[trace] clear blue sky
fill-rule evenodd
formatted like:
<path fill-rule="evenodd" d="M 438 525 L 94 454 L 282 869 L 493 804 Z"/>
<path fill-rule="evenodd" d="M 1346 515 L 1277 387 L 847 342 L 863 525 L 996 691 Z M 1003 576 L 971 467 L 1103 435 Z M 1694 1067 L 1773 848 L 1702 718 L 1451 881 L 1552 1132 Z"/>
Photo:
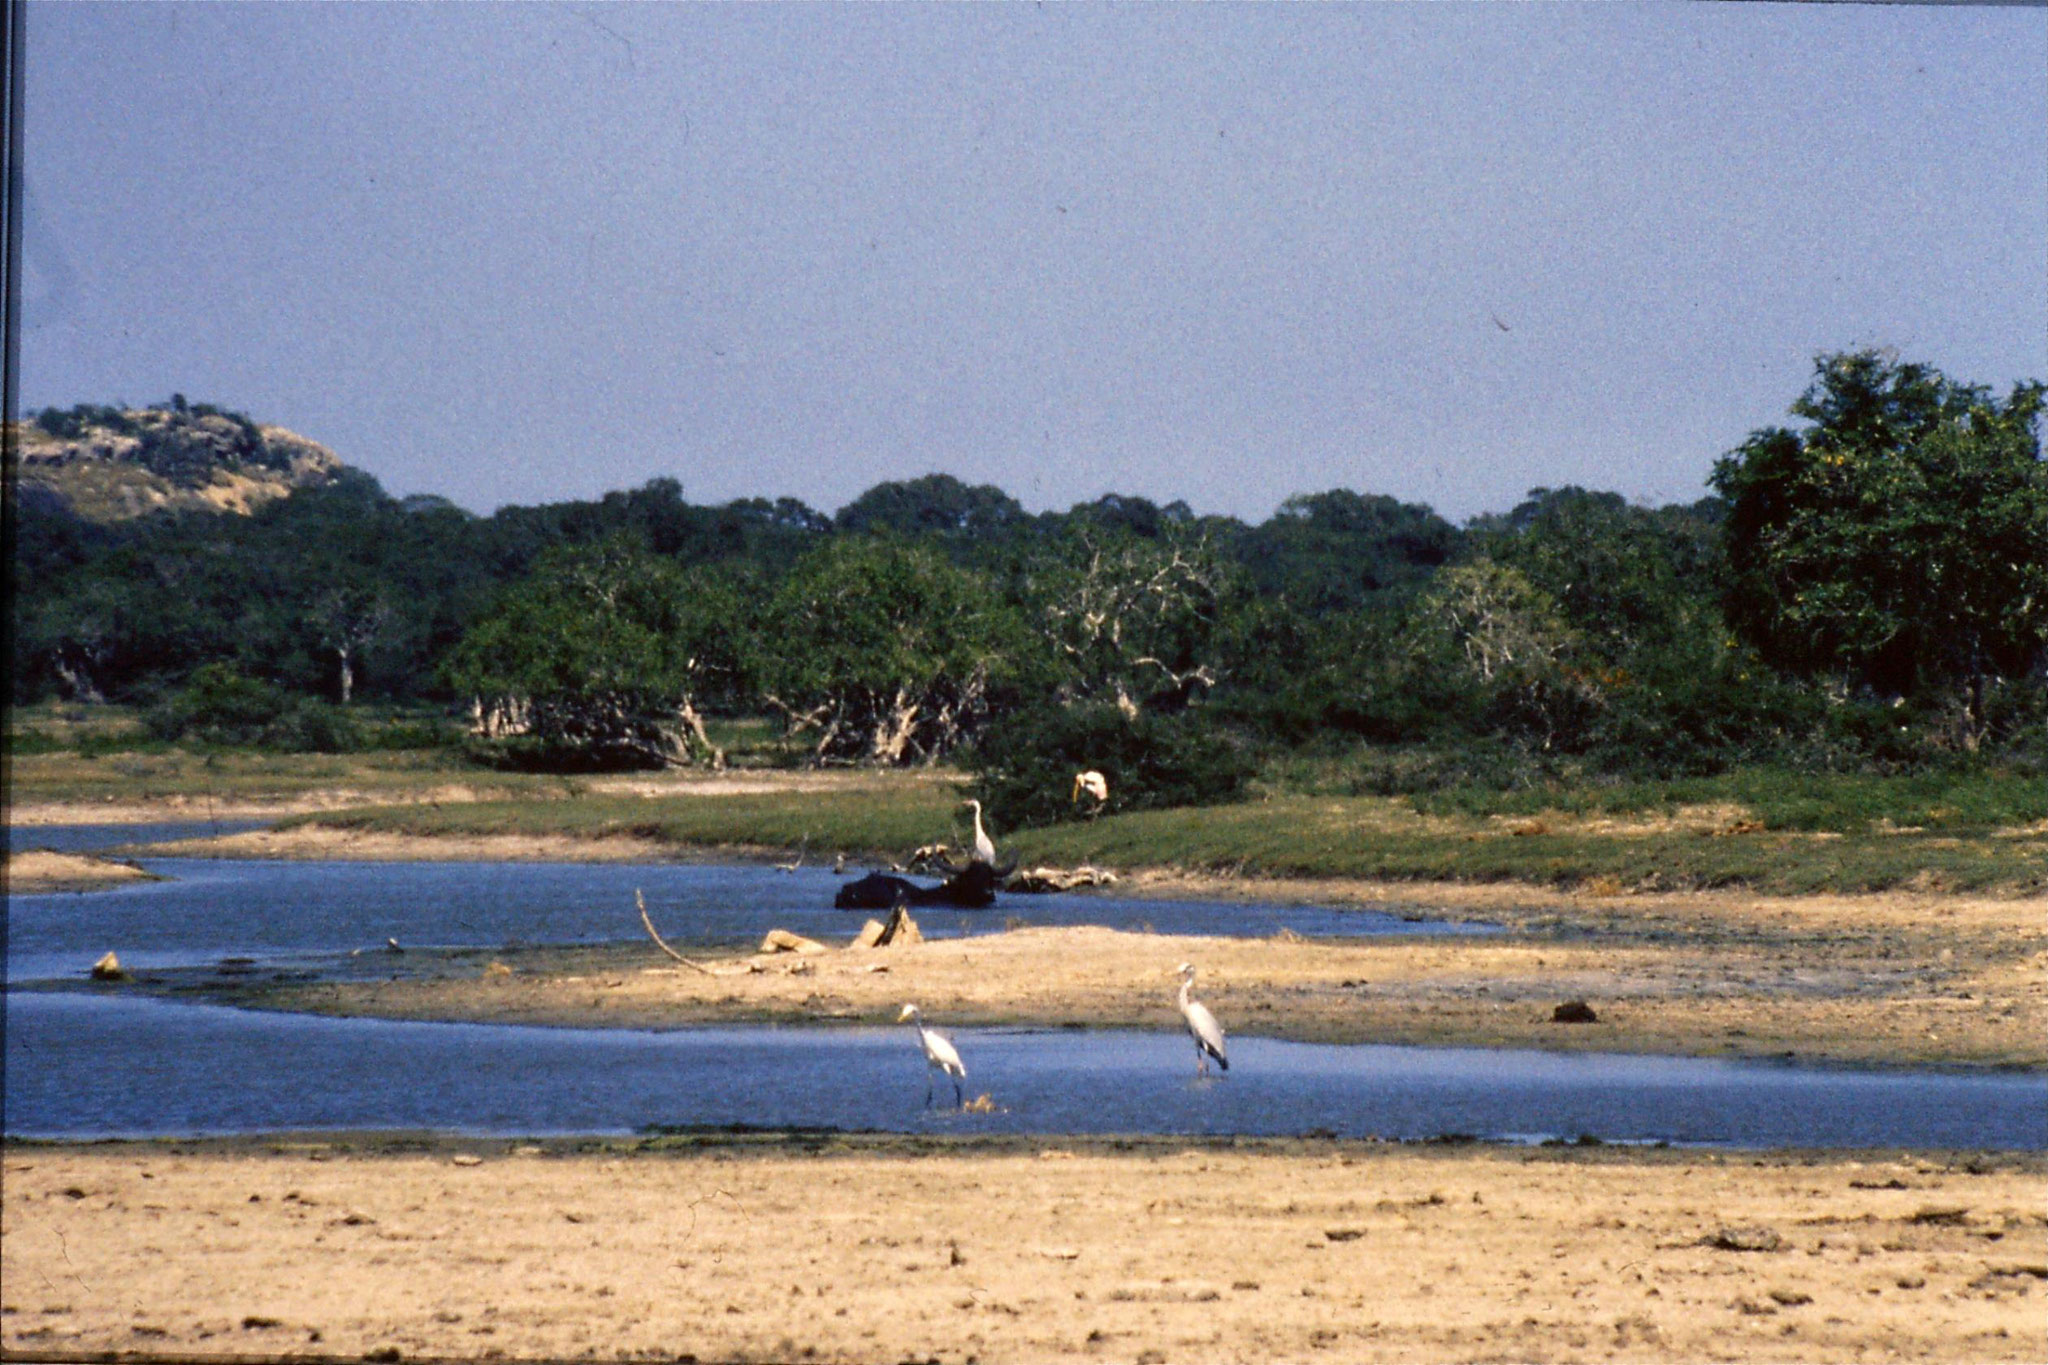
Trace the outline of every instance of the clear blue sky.
<path fill-rule="evenodd" d="M 698 502 L 789 494 L 829 512 L 877 481 L 937 471 L 1002 486 L 1036 511 L 1118 491 L 1261 520 L 1288 494 L 1340 486 L 1427 502 L 1454 519 L 1511 506 L 1530 486 L 1581 483 L 1652 503 L 1694 499 L 1715 456 L 1784 415 L 1819 351 L 1878 343 L 1996 388 L 2048 373 L 2048 10 L 1833 5 L 885 6 L 33 5 L 28 19 L 22 403 L 214 400 L 325 442 L 397 493 L 436 492 L 475 509 L 594 495 L 669 474 Z"/>

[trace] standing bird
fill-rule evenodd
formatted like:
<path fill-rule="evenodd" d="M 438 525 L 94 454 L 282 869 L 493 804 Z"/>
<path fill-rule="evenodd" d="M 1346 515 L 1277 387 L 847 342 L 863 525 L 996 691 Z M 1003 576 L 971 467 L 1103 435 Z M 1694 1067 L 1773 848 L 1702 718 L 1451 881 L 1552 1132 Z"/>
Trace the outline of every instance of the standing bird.
<path fill-rule="evenodd" d="M 1178 1003 L 1196 1047 L 1198 1075 L 1206 1075 L 1208 1057 L 1213 1057 L 1221 1071 L 1228 1071 L 1224 1031 L 1208 1008 L 1189 997 L 1196 970 L 1192 964 L 1184 963 L 1177 969 L 1181 979 Z"/>
<path fill-rule="evenodd" d="M 1076 774 L 1070 799 L 1072 804 L 1079 804 L 1084 795 L 1091 797 L 1097 809 L 1108 801 L 1108 786 L 1106 777 L 1099 770 L 1088 770 Z"/>
<path fill-rule="evenodd" d="M 974 849 L 973 860 L 994 867 L 996 852 L 993 842 L 983 827 L 981 803 L 975 799 L 969 799 L 964 804 L 972 809 L 974 814 Z"/>
<path fill-rule="evenodd" d="M 908 1021 L 915 1024 L 927 1065 L 928 1085 L 926 1107 L 932 1106 L 934 1096 L 933 1071 L 942 1071 L 952 1079 L 956 1092 L 956 1107 L 964 1106 L 964 1093 L 962 1089 L 965 1073 L 964 1065 L 957 1050 L 946 1035 L 925 1026 L 921 1013 L 915 1004 L 904 1004 L 898 1022 Z"/>

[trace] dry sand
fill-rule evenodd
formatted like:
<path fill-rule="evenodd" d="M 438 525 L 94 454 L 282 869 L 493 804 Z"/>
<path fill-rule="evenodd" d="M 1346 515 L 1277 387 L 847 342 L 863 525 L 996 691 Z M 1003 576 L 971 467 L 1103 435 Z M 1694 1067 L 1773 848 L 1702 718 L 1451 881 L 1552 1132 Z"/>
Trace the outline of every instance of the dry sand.
<path fill-rule="evenodd" d="M 2040 1158 L 1836 1157 L 1284 1143 L 716 1139 L 635 1153 L 633 1145 L 425 1142 L 408 1151 L 367 1140 L 6 1149 L 2 1341 L 10 1357 L 89 1352 L 278 1356 L 1003 1361 L 1527 1360 L 2036 1362 L 2048 1358 L 2048 1250 Z"/>

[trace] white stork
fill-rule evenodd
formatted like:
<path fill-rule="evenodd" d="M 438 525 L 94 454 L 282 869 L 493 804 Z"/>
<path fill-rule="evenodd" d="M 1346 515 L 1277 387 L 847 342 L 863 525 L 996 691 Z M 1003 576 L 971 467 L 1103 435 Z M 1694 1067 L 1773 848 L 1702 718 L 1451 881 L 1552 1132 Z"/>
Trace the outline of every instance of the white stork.
<path fill-rule="evenodd" d="M 927 1028 L 916 1004 L 904 1004 L 898 1022 L 910 1021 L 915 1024 L 927 1065 L 928 1088 L 926 1106 L 933 1104 L 933 1071 L 942 1071 L 952 1079 L 956 1092 L 956 1107 L 964 1105 L 964 1093 L 962 1089 L 965 1073 L 964 1062 L 946 1034 Z"/>
<path fill-rule="evenodd" d="M 1184 963 L 1177 969 L 1181 979 L 1178 999 L 1179 1007 L 1195 1044 L 1199 1075 L 1206 1075 L 1208 1058 L 1213 1057 L 1221 1071 L 1228 1071 L 1224 1031 L 1209 1009 L 1189 996 L 1196 971 L 1192 964 Z"/>

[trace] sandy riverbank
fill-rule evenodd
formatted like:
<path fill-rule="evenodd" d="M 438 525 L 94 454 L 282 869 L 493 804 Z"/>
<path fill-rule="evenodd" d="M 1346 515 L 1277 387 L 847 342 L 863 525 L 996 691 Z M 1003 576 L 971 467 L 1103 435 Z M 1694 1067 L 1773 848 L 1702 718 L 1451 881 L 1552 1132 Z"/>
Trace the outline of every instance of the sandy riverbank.
<path fill-rule="evenodd" d="M 1450 1360 L 2030 1362 L 2048 1358 L 2048 1247 L 2041 1157 L 1753 1156 L 1601 1150 L 1452 1149 L 1330 1143 L 837 1140 L 807 1143 L 712 1139 L 649 1151 L 622 1144 L 343 1141 L 11 1146 L 6 1151 L 2 1341 L 8 1354 L 134 1352 L 152 1355 L 510 1358 L 1036 1361 Z"/>
<path fill-rule="evenodd" d="M 675 846 L 660 841 L 626 835 L 595 838 L 560 835 L 421 836 L 357 830 L 314 824 L 282 830 L 252 830 L 217 837 L 166 842 L 150 846 L 152 852 L 163 856 L 250 859 L 281 859 L 395 862 L 432 861 L 489 862 L 671 862 L 687 860 Z"/>
<path fill-rule="evenodd" d="M 908 782 L 944 782 L 944 774 L 855 771 L 730 770 L 722 773 L 685 769 L 661 774 L 580 777 L 499 784 L 484 776 L 473 780 L 293 785 L 251 792 L 164 792 L 63 799 L 18 790 L 5 812 L 8 824 L 18 827 L 263 820 L 354 809 L 372 805 L 458 805 L 512 794 L 565 796 L 577 792 L 603 796 L 666 797 L 731 797 L 770 794 L 802 795 Z"/>
<path fill-rule="evenodd" d="M 14 894 L 34 894 L 94 891 L 141 881 L 159 880 L 155 875 L 123 861 L 90 855 L 63 853 L 46 850 L 30 850 L 7 855 L 0 875 L 8 892 Z"/>
<path fill-rule="evenodd" d="M 1331 882 L 1245 882 L 1152 875 L 1129 879 L 1119 892 L 1382 906 L 1502 925 L 1507 932 L 1480 937 L 1397 936 L 1340 940 L 1181 938 L 1098 928 L 1030 928 L 1031 898 L 1007 895 L 993 912 L 1013 927 L 1002 933 L 864 951 L 719 957 L 700 972 L 672 963 L 645 939 L 599 952 L 511 954 L 494 963 L 471 960 L 435 977 L 245 989 L 236 998 L 273 1007 L 406 1018 L 639 1027 L 745 1020 L 890 1022 L 904 1000 L 917 1000 L 932 1018 L 958 1025 L 1030 1024 L 1178 1028 L 1172 969 L 1183 960 L 1199 964 L 1201 993 L 1232 1031 L 1312 1041 L 1531 1047 L 1872 1062 L 2048 1067 L 2048 929 L 2037 902 L 1919 895 L 1765 898 L 1721 892 L 1602 898 L 1518 888 Z M 1592 1005 L 1597 1023 L 1554 1023 L 1555 1007 L 1575 999 Z M 621 936 L 639 932 L 629 906 L 613 908 Z M 583 853 L 624 856 L 617 839 Z M 847 915 L 848 936 L 865 917 Z"/>
<path fill-rule="evenodd" d="M 949 1023 L 1178 1027 L 1170 969 L 1185 959 L 1201 966 L 1201 992 L 1233 1031 L 1304 1040 L 1557 1048 L 1888 1063 L 2048 1067 L 2048 919 L 2041 899 L 1912 892 L 1771 897 L 1736 891 L 1608 895 L 1519 885 L 1225 878 L 1143 870 L 1120 881 L 1118 894 L 1391 907 L 1410 913 L 1499 924 L 1506 933 L 1480 938 L 1403 937 L 1294 943 L 1283 939 L 1179 939 L 1087 929 L 1035 929 L 865 953 L 721 960 L 710 975 L 675 966 L 644 940 L 598 954 L 523 953 L 493 967 L 471 961 L 435 977 L 349 984 L 233 987 L 234 999 L 273 1007 L 393 1017 L 586 1025 L 653 1026 L 742 1020 L 887 1022 L 906 998 Z M 405 860 L 666 862 L 678 857 L 674 846 L 636 837 L 417 836 L 306 825 L 162 847 L 209 856 Z M 1029 926 L 1032 898 L 1007 894 L 991 915 Z M 1598 1023 L 1553 1023 L 1555 1006 L 1575 999 L 1593 1006 Z M 592 912 L 616 914 L 621 938 L 638 934 L 638 919 L 623 905 Z"/>
<path fill-rule="evenodd" d="M 335 811 L 408 798 L 347 789 L 335 789 L 266 796 L 213 796 L 174 794 L 127 799 L 71 800 L 22 800 L 8 806 L 6 823 L 21 830 L 60 825 L 117 825 L 278 819 L 290 815 Z M 432 788 L 411 798 L 422 801 L 473 799 L 465 787 Z"/>

